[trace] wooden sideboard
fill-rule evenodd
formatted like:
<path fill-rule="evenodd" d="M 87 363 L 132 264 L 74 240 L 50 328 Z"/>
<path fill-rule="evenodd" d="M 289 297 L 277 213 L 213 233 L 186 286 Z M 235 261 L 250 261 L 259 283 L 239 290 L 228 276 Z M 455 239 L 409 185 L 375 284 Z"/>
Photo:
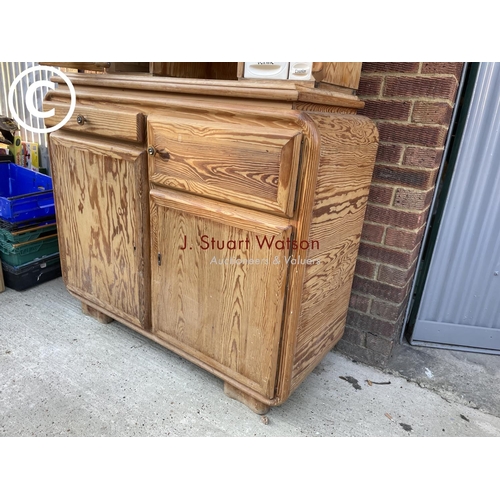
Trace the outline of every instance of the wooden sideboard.
<path fill-rule="evenodd" d="M 68 124 L 50 135 L 49 142 L 63 277 L 68 290 L 82 302 L 83 310 L 104 322 L 116 319 L 223 379 L 225 393 L 260 413 L 284 402 L 343 335 L 353 276 L 378 141 L 377 129 L 370 120 L 355 113 L 364 104 L 351 94 L 307 86 L 291 81 L 234 81 L 155 77 L 148 75 L 68 74 L 76 90 L 77 106 Z M 47 127 L 59 123 L 69 110 L 70 92 L 61 78 L 57 90 L 47 93 L 44 110 L 55 109 L 54 116 L 46 120 Z"/>

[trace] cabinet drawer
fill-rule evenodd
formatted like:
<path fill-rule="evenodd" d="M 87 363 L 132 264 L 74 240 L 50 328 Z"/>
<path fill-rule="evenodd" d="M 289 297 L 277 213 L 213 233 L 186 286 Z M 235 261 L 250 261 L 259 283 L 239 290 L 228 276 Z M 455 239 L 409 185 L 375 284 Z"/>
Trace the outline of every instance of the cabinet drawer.
<path fill-rule="evenodd" d="M 298 124 L 278 118 L 266 121 L 235 116 L 223 119 L 215 115 L 194 117 L 150 115 L 148 119 L 148 141 L 150 156 L 149 163 L 150 179 L 153 183 L 248 207 L 291 217 L 293 213 L 299 165 L 302 131 Z"/>
<path fill-rule="evenodd" d="M 86 106 L 77 104 L 74 112 L 69 120 L 62 128 L 66 130 L 70 130 L 85 133 L 135 142 L 142 142 L 144 139 L 145 125 L 145 118 L 143 114 L 138 112 L 132 111 L 116 110 L 103 108 L 96 106 Z M 55 112 L 53 116 L 45 119 L 45 123 L 47 127 L 55 126 L 63 120 L 69 111 L 69 104 L 52 101 L 46 101 L 43 106 L 45 112 L 54 109 Z"/>

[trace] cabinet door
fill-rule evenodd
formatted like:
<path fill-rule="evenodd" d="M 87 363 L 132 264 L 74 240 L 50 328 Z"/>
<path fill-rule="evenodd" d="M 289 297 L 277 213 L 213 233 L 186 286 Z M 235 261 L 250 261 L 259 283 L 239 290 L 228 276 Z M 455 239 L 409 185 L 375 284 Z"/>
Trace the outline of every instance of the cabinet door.
<path fill-rule="evenodd" d="M 63 277 L 69 290 L 138 326 L 146 328 L 150 325 L 149 312 L 150 303 L 149 284 L 150 269 L 149 260 L 149 223 L 147 168 L 146 153 L 143 149 L 131 146 L 118 146 L 113 142 L 102 141 L 56 132 L 50 136 L 50 149 Z"/>
<path fill-rule="evenodd" d="M 269 398 L 273 397 L 276 376 L 287 276 L 289 250 L 287 243 L 291 237 L 291 227 L 285 219 L 175 191 L 151 190 L 152 264 L 152 316 L 153 332 L 182 350 Z"/>

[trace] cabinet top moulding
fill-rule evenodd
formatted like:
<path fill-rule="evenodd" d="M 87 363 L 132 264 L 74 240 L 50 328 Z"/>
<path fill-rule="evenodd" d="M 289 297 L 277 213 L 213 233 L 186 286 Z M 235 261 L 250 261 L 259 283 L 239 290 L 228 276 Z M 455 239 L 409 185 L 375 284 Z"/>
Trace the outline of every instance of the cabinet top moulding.
<path fill-rule="evenodd" d="M 69 74 L 67 76 L 74 86 L 80 86 L 108 88 L 115 88 L 121 90 L 137 90 L 170 93 L 254 99 L 321 104 L 361 110 L 365 105 L 357 96 L 321 88 L 313 88 L 303 85 L 300 81 L 286 80 L 275 80 L 249 81 L 190 79 L 127 74 L 128 75 L 106 74 Z M 66 84 L 61 77 L 53 77 L 52 81 L 62 84 Z"/>

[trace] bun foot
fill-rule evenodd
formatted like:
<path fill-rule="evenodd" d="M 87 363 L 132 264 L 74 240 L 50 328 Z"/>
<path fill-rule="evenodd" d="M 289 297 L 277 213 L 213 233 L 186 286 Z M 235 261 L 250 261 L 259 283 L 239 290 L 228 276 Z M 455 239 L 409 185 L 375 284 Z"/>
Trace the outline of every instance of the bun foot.
<path fill-rule="evenodd" d="M 92 307 L 82 302 L 82 312 L 87 315 L 92 317 L 98 321 L 103 324 L 107 324 L 113 321 L 113 318 L 112 318 Z"/>
<path fill-rule="evenodd" d="M 260 415 L 266 414 L 269 410 L 270 406 L 265 404 L 249 395 L 245 393 L 226 382 L 224 382 L 224 391 L 225 395 L 240 402 L 244 404 L 254 412 Z"/>

